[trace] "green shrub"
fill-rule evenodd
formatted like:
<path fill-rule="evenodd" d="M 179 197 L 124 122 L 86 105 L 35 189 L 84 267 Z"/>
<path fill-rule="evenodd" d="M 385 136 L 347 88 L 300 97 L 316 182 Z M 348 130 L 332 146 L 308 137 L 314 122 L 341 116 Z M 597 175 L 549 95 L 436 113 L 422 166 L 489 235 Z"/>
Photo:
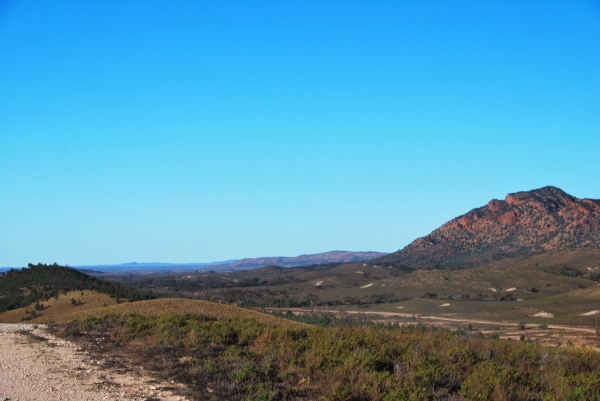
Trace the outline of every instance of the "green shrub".
<path fill-rule="evenodd" d="M 250 318 L 214 318 L 193 314 L 171 314 L 155 317 L 133 314 L 124 316 L 112 315 L 100 319 L 87 317 L 80 321 L 54 326 L 65 334 L 86 333 L 105 333 L 122 347 L 134 347 L 138 356 L 140 343 L 149 349 L 159 349 L 162 358 L 150 358 L 149 363 L 154 364 L 163 359 L 175 378 L 197 384 L 199 389 L 208 380 L 219 394 L 211 394 L 219 399 L 245 400 L 296 399 L 351 400 L 431 400 L 456 398 L 457 394 L 468 400 L 600 400 L 600 354 L 588 349 L 571 347 L 555 348 L 543 347 L 528 341 L 520 342 L 481 338 L 417 325 L 411 328 L 370 326 L 356 328 L 267 326 Z"/>

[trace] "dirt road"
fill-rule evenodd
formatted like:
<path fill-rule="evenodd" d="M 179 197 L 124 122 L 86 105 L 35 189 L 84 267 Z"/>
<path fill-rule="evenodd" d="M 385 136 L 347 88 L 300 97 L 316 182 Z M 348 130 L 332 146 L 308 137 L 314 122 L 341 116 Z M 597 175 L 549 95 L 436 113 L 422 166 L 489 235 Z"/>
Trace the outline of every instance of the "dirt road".
<path fill-rule="evenodd" d="M 157 382 L 142 372 L 128 371 L 105 367 L 102 360 L 96 362 L 70 342 L 55 337 L 46 332 L 43 327 L 36 328 L 32 326 L 0 324 L 0 401 L 38 401 L 79 400 L 83 401 L 110 400 L 160 400 L 173 401 L 186 399 L 175 394 L 178 387 L 174 384 Z"/>

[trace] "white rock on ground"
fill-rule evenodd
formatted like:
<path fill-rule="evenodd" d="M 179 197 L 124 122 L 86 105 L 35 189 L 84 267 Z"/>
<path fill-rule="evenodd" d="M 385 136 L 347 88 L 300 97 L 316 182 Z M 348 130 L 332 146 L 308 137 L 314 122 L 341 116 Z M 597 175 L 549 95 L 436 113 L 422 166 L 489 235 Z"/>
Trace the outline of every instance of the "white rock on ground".
<path fill-rule="evenodd" d="M 535 314 L 531 317 L 533 317 L 551 318 L 555 316 L 554 315 L 550 313 L 546 312 L 540 312 Z"/>

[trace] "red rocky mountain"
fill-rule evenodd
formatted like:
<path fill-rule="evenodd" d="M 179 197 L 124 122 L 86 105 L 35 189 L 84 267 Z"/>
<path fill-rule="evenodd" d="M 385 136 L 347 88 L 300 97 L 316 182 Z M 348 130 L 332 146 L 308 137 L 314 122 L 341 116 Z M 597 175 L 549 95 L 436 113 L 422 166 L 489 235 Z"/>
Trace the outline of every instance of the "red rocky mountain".
<path fill-rule="evenodd" d="M 576 198 L 555 187 L 549 186 L 531 191 L 508 194 L 504 200 L 491 200 L 487 205 L 475 209 L 446 223 L 428 235 L 418 239 L 399 251 L 371 261 L 371 263 L 388 263 L 401 264 L 418 268 L 426 268 L 438 265 L 473 265 L 503 258 L 554 250 L 579 247 L 600 247 L 600 200 Z"/>

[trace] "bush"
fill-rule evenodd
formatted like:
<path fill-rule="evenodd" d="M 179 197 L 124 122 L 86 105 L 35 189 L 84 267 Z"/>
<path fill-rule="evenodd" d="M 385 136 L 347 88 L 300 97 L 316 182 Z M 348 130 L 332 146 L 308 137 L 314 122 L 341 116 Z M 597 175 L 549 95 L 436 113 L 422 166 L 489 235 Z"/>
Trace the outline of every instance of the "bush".
<path fill-rule="evenodd" d="M 124 316 L 112 315 L 101 319 L 95 318 L 54 326 L 57 331 L 76 334 L 88 333 L 95 339 L 103 336 L 120 344 L 119 352 L 130 348 L 137 358 L 148 355 L 148 363 L 163 374 L 196 385 L 198 400 L 211 398 L 237 400 L 280 399 L 369 400 L 390 401 L 399 399 L 416 400 L 456 399 L 457 394 L 468 400 L 600 399 L 600 354 L 572 347 L 560 348 L 545 348 L 534 343 L 481 338 L 418 325 L 408 328 L 374 326 L 353 328 L 337 327 L 301 327 L 267 326 L 251 318 L 217 318 L 192 314 L 171 314 L 155 317 L 134 314 Z M 203 394 L 208 383 L 215 393 Z"/>

